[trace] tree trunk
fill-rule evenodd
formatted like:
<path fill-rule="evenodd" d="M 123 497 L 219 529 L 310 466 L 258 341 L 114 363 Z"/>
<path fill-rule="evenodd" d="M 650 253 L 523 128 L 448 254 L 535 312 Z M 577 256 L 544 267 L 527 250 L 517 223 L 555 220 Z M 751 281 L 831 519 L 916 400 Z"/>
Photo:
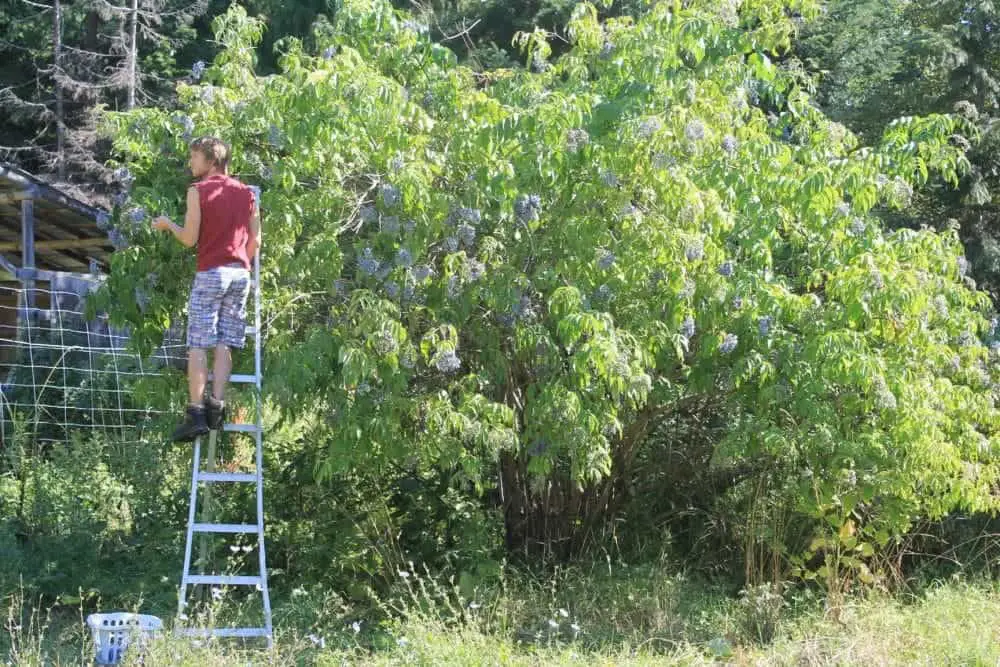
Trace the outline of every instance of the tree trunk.
<path fill-rule="evenodd" d="M 126 108 L 131 111 L 136 105 L 137 73 L 138 48 L 137 43 L 138 9 L 138 0 L 131 0 L 128 53 L 128 68 L 127 97 Z"/>
<path fill-rule="evenodd" d="M 66 177 L 65 142 L 65 115 L 63 91 L 61 81 L 62 73 L 62 7 L 61 0 L 53 0 L 53 75 L 56 111 L 56 155 L 57 167 L 56 172 L 59 180 L 64 181 Z"/>

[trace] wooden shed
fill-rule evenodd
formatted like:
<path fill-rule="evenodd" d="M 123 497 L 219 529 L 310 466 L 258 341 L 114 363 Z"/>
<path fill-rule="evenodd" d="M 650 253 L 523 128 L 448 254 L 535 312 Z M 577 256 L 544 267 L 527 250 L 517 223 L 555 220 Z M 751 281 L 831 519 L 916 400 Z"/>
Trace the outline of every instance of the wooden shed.
<path fill-rule="evenodd" d="M 24 171 L 7 163 L 0 163 L 0 342 L 0 376 L 5 375 L 17 350 L 21 323 L 26 318 L 43 318 L 54 309 L 76 309 L 86 293 L 98 286 L 108 267 L 114 247 L 108 235 L 109 217 L 107 212 L 78 200 Z M 62 303 L 66 299 L 77 303 Z"/>

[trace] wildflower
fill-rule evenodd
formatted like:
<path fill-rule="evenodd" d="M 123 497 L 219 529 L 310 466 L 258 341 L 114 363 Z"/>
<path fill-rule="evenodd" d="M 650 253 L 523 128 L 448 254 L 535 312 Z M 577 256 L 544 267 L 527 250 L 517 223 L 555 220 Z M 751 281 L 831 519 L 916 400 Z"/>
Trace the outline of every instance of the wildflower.
<path fill-rule="evenodd" d="M 522 295 L 512 308 L 513 313 L 518 319 L 527 320 L 535 319 L 536 311 L 530 297 L 526 295 Z"/>
<path fill-rule="evenodd" d="M 427 265 L 419 265 L 413 269 L 414 279 L 418 282 L 423 282 L 433 274 L 433 268 Z"/>
<path fill-rule="evenodd" d="M 682 323 L 680 327 L 680 332 L 685 338 L 689 338 L 693 337 L 696 331 L 696 327 L 695 322 L 693 318 L 689 316 Z"/>
<path fill-rule="evenodd" d="M 133 179 L 131 173 L 127 167 L 118 167 L 113 173 L 113 178 L 117 181 L 124 183 L 130 183 Z"/>
<path fill-rule="evenodd" d="M 391 208 L 397 206 L 401 201 L 401 192 L 398 187 L 390 184 L 383 184 L 381 187 L 380 192 L 383 204 L 387 207 Z"/>
<path fill-rule="evenodd" d="M 722 141 L 722 149 L 727 153 L 731 155 L 737 151 L 739 143 L 735 137 L 731 135 L 726 135 Z"/>
<path fill-rule="evenodd" d="M 718 269 L 718 273 L 722 276 L 727 278 L 732 276 L 734 272 L 734 265 L 732 261 L 726 260 Z"/>
<path fill-rule="evenodd" d="M 381 219 L 381 231 L 386 234 L 393 235 L 397 234 L 400 228 L 400 224 L 398 216 L 393 215 L 391 216 L 386 216 Z"/>
<path fill-rule="evenodd" d="M 411 266 L 413 261 L 412 255 L 409 250 L 405 248 L 401 248 L 397 253 L 395 259 L 395 265 L 406 268 Z"/>
<path fill-rule="evenodd" d="M 331 46 L 324 49 L 322 53 L 322 57 L 328 60 L 333 58 L 336 52 L 335 47 Z"/>
<path fill-rule="evenodd" d="M 359 212 L 360 218 L 365 223 L 372 223 L 378 219 L 378 213 L 374 206 L 366 204 L 367 205 L 362 206 Z"/>
<path fill-rule="evenodd" d="M 397 344 L 391 332 L 387 330 L 383 330 L 379 334 L 375 342 L 376 351 L 381 355 L 387 355 L 395 351 L 397 347 Z"/>
<path fill-rule="evenodd" d="M 729 354 L 738 346 L 738 337 L 733 334 L 727 334 L 719 346 L 719 352 L 723 354 Z"/>
<path fill-rule="evenodd" d="M 206 63 L 200 60 L 195 62 L 192 66 L 191 71 L 191 78 L 195 81 L 199 81 L 201 78 L 206 68 Z"/>
<path fill-rule="evenodd" d="M 975 104 L 966 100 L 961 100 L 956 102 L 953 108 L 956 113 L 966 118 L 966 119 L 975 121 L 978 118 L 979 114 Z"/>
<path fill-rule="evenodd" d="M 898 177 L 893 180 L 892 187 L 893 196 L 897 199 L 902 206 L 908 206 L 912 199 L 913 195 L 913 189 L 911 185 L 903 179 Z"/>
<path fill-rule="evenodd" d="M 457 228 L 457 233 L 461 241 L 465 246 L 470 247 L 474 244 L 476 233 L 476 229 L 467 223 L 463 223 Z"/>
<path fill-rule="evenodd" d="M 598 260 L 598 267 L 602 270 L 606 270 L 610 268 L 615 262 L 616 258 L 615 254 L 609 251 L 604 251 L 601 256 Z"/>
<path fill-rule="evenodd" d="M 269 126 L 268 142 L 274 147 L 280 149 L 284 143 L 284 138 L 280 129 L 274 125 Z"/>
<path fill-rule="evenodd" d="M 949 310 L 947 300 L 943 294 L 939 294 L 934 297 L 933 304 L 938 315 L 942 318 L 947 318 L 949 314 Z"/>
<path fill-rule="evenodd" d="M 515 200 L 514 207 L 514 211 L 518 221 L 524 224 L 538 219 L 540 215 L 541 200 L 539 195 L 533 194 L 531 195 L 521 195 Z"/>
<path fill-rule="evenodd" d="M 567 151 L 574 154 L 589 144 L 590 140 L 589 134 L 585 130 L 579 129 L 571 129 L 567 134 L 566 145 Z"/>
<path fill-rule="evenodd" d="M 358 263 L 362 271 L 369 275 L 373 275 L 378 271 L 381 264 L 378 260 L 374 258 L 372 249 L 369 247 L 365 247 L 362 253 L 362 256 Z"/>
<path fill-rule="evenodd" d="M 685 126 L 685 135 L 688 140 L 693 141 L 699 141 L 705 138 L 705 127 L 701 120 L 692 120 Z"/>
<path fill-rule="evenodd" d="M 763 337 L 769 336 L 770 329 L 773 322 L 772 316 L 768 315 L 767 316 L 761 317 L 758 323 L 758 328 L 759 334 Z"/>
<path fill-rule="evenodd" d="M 661 123 L 658 118 L 652 117 L 654 118 L 649 118 L 643 121 L 639 129 L 639 135 L 644 139 L 650 139 L 661 127 Z"/>
<path fill-rule="evenodd" d="M 138 224 L 142 222 L 146 216 L 146 212 L 144 208 L 141 207 L 137 207 L 132 209 L 129 213 L 129 218 L 133 224 Z"/>
<path fill-rule="evenodd" d="M 451 373 L 457 371 L 461 365 L 461 361 L 454 350 L 448 350 L 441 354 L 435 363 L 436 368 L 441 372 L 446 373 Z"/>
<path fill-rule="evenodd" d="M 897 402 L 896 398 L 892 392 L 886 388 L 877 392 L 876 397 L 876 407 L 883 410 L 894 410 L 897 406 Z"/>
<path fill-rule="evenodd" d="M 881 273 L 878 269 L 872 269 L 870 275 L 874 288 L 881 291 L 885 286 L 884 280 Z"/>

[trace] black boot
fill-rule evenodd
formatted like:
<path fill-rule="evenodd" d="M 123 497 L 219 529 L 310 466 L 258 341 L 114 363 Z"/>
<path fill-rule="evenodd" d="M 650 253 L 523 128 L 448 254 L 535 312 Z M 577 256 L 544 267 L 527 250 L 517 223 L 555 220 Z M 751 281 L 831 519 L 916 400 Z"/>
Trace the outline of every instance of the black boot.
<path fill-rule="evenodd" d="M 189 405 L 186 410 L 185 419 L 175 430 L 173 434 L 173 442 L 187 442 L 192 441 L 199 436 L 207 434 L 209 431 L 206 421 L 206 413 L 203 406 L 199 406 Z"/>
<path fill-rule="evenodd" d="M 210 430 L 218 430 L 223 427 L 226 413 L 225 403 L 210 396 L 205 399 L 204 403 L 207 425 Z"/>

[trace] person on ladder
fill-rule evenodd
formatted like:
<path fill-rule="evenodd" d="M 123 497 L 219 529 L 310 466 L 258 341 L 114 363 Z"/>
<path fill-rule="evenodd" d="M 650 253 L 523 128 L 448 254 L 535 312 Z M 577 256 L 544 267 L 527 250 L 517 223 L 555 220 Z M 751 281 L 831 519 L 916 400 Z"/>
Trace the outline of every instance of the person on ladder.
<path fill-rule="evenodd" d="M 201 137 L 190 143 L 189 166 L 195 181 L 187 192 L 187 206 L 183 228 L 164 216 L 157 217 L 152 223 L 154 230 L 171 232 L 184 246 L 197 248 L 197 268 L 188 305 L 188 381 L 190 400 L 184 419 L 173 433 L 173 441 L 189 441 L 222 427 L 225 417 L 225 391 L 232 368 L 232 348 L 244 348 L 246 341 L 246 305 L 250 289 L 250 266 L 260 244 L 260 224 L 259 211 L 252 189 L 227 173 L 231 150 L 223 141 L 213 137 Z M 208 350 L 214 349 L 214 379 L 211 397 L 204 398 L 208 375 Z"/>

